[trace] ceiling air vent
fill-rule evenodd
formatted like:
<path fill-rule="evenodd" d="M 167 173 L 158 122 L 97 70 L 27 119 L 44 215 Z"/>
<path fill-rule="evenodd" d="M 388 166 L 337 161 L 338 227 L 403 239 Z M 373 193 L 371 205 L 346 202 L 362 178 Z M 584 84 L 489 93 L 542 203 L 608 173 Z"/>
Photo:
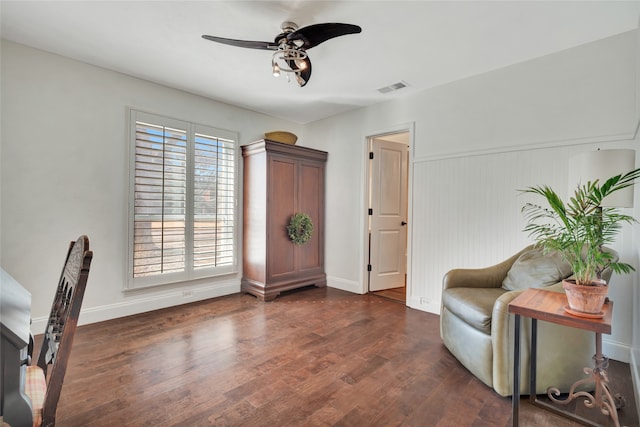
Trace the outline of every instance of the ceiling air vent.
<path fill-rule="evenodd" d="M 378 92 L 384 94 L 404 88 L 408 86 L 407 82 L 401 81 L 378 89 Z"/>

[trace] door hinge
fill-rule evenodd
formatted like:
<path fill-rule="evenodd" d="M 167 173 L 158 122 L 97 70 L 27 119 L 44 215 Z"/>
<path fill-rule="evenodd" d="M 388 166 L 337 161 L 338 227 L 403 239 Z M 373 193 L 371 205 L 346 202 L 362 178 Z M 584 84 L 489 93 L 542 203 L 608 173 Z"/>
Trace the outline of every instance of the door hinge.
<path fill-rule="evenodd" d="M 372 266 L 373 265 L 369 264 L 367 266 L 367 271 L 370 272 L 372 271 Z"/>
<path fill-rule="evenodd" d="M 368 215 L 373 215 L 373 210 L 374 209 L 370 208 L 368 210 Z"/>
<path fill-rule="evenodd" d="M 374 159 L 374 154 L 375 153 L 371 152 L 369 154 L 369 159 Z"/>

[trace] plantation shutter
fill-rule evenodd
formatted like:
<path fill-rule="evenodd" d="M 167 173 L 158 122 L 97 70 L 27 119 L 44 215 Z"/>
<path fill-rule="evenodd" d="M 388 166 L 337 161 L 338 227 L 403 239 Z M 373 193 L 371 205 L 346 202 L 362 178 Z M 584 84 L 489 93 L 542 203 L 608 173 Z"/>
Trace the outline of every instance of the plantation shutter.
<path fill-rule="evenodd" d="M 234 232 L 235 220 L 234 216 L 235 202 L 234 180 L 235 174 L 235 145 L 234 141 L 200 133 L 195 133 L 194 185 L 194 268 L 198 269 L 203 268 L 228 265 L 233 264 Z"/>
<path fill-rule="evenodd" d="M 184 271 L 185 265 L 185 244 L 187 161 L 186 129 L 174 129 L 142 122 L 136 122 L 134 222 L 134 277 Z"/>
<path fill-rule="evenodd" d="M 236 137 L 230 132 L 132 111 L 132 194 L 130 204 L 130 274 L 129 287 L 140 287 L 229 273 L 236 271 L 236 197 Z"/>

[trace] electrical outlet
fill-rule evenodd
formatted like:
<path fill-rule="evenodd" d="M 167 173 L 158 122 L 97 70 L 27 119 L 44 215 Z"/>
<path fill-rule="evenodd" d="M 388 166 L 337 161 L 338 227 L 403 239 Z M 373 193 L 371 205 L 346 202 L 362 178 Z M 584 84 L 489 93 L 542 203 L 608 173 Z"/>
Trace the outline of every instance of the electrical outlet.
<path fill-rule="evenodd" d="M 184 290 L 182 293 L 183 298 L 185 298 L 193 296 L 193 291 L 191 290 Z"/>
<path fill-rule="evenodd" d="M 426 297 L 420 297 L 420 304 L 423 305 L 428 305 L 430 302 L 430 300 Z"/>

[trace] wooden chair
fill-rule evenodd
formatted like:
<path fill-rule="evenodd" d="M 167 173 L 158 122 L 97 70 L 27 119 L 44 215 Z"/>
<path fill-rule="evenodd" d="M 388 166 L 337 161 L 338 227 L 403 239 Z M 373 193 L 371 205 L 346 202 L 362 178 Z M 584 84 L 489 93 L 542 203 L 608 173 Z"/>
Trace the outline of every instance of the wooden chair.
<path fill-rule="evenodd" d="M 53 302 L 36 365 L 27 367 L 25 393 L 31 399 L 33 411 L 33 426 L 54 426 L 57 406 L 59 399 L 70 354 L 93 254 L 89 249 L 89 238 L 83 235 L 70 244 Z"/>

